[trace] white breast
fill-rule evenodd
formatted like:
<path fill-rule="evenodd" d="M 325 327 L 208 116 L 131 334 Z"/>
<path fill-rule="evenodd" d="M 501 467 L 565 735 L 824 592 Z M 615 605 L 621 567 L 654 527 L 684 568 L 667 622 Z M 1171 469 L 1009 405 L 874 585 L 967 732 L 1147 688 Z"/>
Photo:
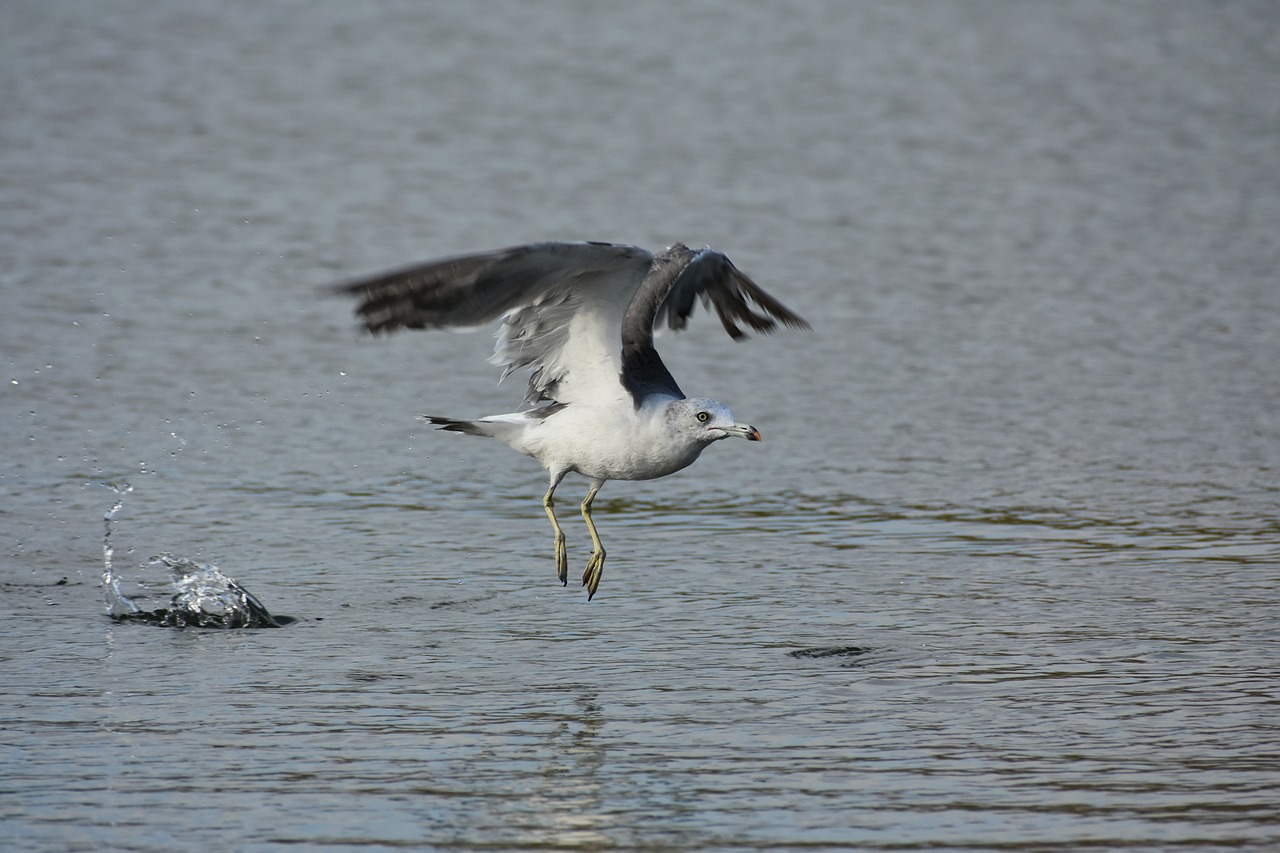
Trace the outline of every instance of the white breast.
<path fill-rule="evenodd" d="M 638 411 L 630 406 L 598 407 L 576 402 L 543 421 L 547 429 L 535 427 L 526 431 L 518 450 L 535 458 L 549 469 L 568 468 L 589 477 L 604 479 L 642 480 L 664 476 L 685 468 L 696 459 L 705 445 L 673 434 L 666 419 L 650 406 Z"/>

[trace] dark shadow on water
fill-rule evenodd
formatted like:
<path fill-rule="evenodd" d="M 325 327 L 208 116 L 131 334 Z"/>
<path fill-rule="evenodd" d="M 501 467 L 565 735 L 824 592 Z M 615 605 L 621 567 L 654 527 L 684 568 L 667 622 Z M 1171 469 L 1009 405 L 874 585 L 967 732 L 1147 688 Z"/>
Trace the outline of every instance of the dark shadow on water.
<path fill-rule="evenodd" d="M 875 650 L 869 647 L 850 645 L 811 647 L 793 650 L 787 653 L 789 657 L 800 659 L 829 659 L 843 668 L 852 668 L 866 665 L 867 661 L 862 659 Z"/>
<path fill-rule="evenodd" d="M 122 623 L 126 622 L 173 628 L 241 629 L 277 628 L 289 625 L 299 621 L 294 617 L 272 615 L 264 608 L 228 614 L 216 614 L 175 607 L 109 616 L 113 621 Z"/>

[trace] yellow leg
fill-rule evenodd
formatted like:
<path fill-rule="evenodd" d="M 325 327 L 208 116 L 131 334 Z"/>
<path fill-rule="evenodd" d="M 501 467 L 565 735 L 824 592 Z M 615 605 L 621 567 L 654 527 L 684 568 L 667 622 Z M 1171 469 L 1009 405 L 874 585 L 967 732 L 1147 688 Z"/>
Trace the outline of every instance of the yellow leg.
<path fill-rule="evenodd" d="M 593 597 L 599 586 L 606 554 L 593 522 L 591 514 L 591 506 L 601 484 L 593 484 L 581 505 L 581 511 L 593 543 L 593 551 L 583 575 L 583 585 L 587 587 L 589 600 Z"/>
<path fill-rule="evenodd" d="M 565 536 L 554 513 L 554 504 L 553 495 L 556 484 L 553 483 L 544 497 L 543 506 L 555 532 L 555 553 L 557 577 L 563 585 L 567 585 L 568 565 L 567 553 Z"/>

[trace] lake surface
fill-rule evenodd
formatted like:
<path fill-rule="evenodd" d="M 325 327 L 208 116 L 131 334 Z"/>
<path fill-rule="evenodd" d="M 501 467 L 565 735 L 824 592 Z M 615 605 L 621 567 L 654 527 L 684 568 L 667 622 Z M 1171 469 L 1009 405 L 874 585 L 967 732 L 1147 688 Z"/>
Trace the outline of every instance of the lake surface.
<path fill-rule="evenodd" d="M 583 3 L 21 3 L 0 11 L 0 300 L 0 675 L 0 846 L 16 850 L 330 849 L 1259 850 L 1280 846 L 1280 86 L 1280 13 L 1271 2 L 632 4 L 620 11 Z M 605 486 L 594 512 L 610 557 L 597 598 L 556 583 L 539 467 L 498 444 L 425 430 L 415 414 L 480 415 L 517 408 L 523 381 L 496 386 L 488 332 L 361 338 L 345 301 L 317 297 L 317 285 L 429 257 L 548 238 L 713 245 L 815 327 L 736 344 L 706 315 L 658 345 L 686 392 L 723 399 L 766 440 L 717 444 L 677 477 Z M 108 620 L 101 591 L 103 517 L 117 497 L 104 483 L 134 486 L 113 524 L 114 567 L 134 587 L 162 593 L 154 554 L 213 563 L 293 624 L 270 630 L 170 629 Z M 573 508 L 585 481 L 560 486 L 574 572 L 591 544 Z"/>

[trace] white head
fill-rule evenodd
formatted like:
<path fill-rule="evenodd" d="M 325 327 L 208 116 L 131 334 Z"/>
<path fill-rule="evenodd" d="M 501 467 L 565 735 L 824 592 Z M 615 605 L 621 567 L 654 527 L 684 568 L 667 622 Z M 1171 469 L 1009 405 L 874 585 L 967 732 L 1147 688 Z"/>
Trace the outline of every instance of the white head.
<path fill-rule="evenodd" d="M 673 433 L 688 437 L 693 442 L 705 444 L 731 437 L 737 437 L 752 441 L 761 441 L 762 437 L 756 427 L 735 422 L 732 411 L 722 403 L 705 398 L 687 398 L 669 402 L 665 415 Z"/>

